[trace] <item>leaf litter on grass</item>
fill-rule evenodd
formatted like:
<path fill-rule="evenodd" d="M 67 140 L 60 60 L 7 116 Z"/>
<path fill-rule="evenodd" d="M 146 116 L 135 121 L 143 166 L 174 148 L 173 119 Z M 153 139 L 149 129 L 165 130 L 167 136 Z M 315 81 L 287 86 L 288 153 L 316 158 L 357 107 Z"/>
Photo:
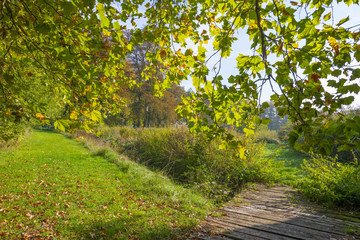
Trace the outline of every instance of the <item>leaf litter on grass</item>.
<path fill-rule="evenodd" d="M 92 239 L 107 239 L 111 238 L 124 239 L 164 239 L 180 235 L 195 226 L 200 219 L 204 218 L 211 207 L 210 203 L 198 195 L 173 183 L 165 177 L 160 176 L 137 164 L 128 161 L 128 170 L 124 172 L 115 164 L 111 163 L 103 158 L 92 154 L 79 143 L 56 133 L 35 131 L 30 138 L 17 150 L 9 154 L 4 154 L 6 165 L 0 167 L 1 180 L 0 199 L 0 236 L 5 239 L 26 238 L 48 239 L 52 238 L 71 239 L 75 238 Z"/>

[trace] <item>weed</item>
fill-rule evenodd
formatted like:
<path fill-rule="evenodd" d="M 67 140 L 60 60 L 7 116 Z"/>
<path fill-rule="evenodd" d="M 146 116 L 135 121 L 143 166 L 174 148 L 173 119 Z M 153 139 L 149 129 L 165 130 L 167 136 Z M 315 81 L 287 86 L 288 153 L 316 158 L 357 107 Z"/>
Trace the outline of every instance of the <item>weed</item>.
<path fill-rule="evenodd" d="M 301 182 L 298 186 L 305 195 L 312 200 L 323 203 L 331 207 L 338 206 L 360 209 L 360 168 L 357 162 L 350 164 L 342 163 L 338 162 L 336 158 L 320 156 L 322 155 L 313 154 L 311 159 L 304 161 L 303 170 L 305 171 L 305 175 Z"/>

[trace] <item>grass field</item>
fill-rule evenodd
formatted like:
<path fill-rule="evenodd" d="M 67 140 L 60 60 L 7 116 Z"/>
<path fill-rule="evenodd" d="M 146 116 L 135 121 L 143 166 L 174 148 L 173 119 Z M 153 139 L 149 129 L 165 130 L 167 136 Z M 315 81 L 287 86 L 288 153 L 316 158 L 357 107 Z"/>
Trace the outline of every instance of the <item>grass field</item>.
<path fill-rule="evenodd" d="M 35 131 L 18 147 L 6 152 L 0 152 L 0 239 L 163 239 L 184 239 L 191 230 L 214 209 L 212 201 L 177 184 L 162 174 L 153 172 L 143 166 L 131 161 L 96 142 L 85 142 L 91 151 L 80 142 L 52 132 L 44 131 Z M 261 165 L 266 174 L 274 174 L 273 178 L 276 182 L 304 188 L 303 182 L 306 175 L 301 167 L 304 159 L 310 159 L 306 155 L 277 144 L 267 144 L 259 155 L 260 160 L 268 165 Z"/>
<path fill-rule="evenodd" d="M 181 236 L 196 225 L 212 209 L 212 205 L 205 199 L 174 183 L 160 174 L 156 174 L 141 166 L 123 159 L 116 159 L 116 164 L 93 154 L 80 143 L 55 133 L 40 131 L 36 131 L 14 152 L 0 152 L 0 239 L 7 239 L 31 238 L 42 239 L 50 238 L 55 239 L 172 239 Z"/>
<path fill-rule="evenodd" d="M 277 178 L 280 183 L 287 184 L 295 186 L 298 182 L 303 176 L 303 171 L 301 167 L 303 160 L 309 158 L 305 154 L 295 151 L 297 150 L 292 149 L 276 144 L 267 144 L 263 150 L 261 157 L 266 158 L 271 158 L 275 160 L 276 168 L 279 175 Z"/>

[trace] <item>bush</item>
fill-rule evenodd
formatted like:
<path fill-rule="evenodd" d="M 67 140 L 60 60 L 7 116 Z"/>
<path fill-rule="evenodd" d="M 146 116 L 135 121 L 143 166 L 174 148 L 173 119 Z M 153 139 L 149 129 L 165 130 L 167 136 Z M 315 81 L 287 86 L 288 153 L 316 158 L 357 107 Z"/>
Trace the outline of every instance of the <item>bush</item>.
<path fill-rule="evenodd" d="M 345 163 L 349 163 L 356 162 L 360 160 L 360 151 L 355 149 L 353 149 L 349 151 L 340 151 L 338 150 L 338 146 L 335 146 L 332 153 L 332 157 L 337 156 L 337 158 L 338 162 Z"/>
<path fill-rule="evenodd" d="M 286 123 L 286 124 L 283 125 L 278 132 L 278 136 L 280 140 L 280 141 L 285 142 L 289 141 L 288 140 L 289 133 L 293 130 L 293 125 L 289 119 Z"/>
<path fill-rule="evenodd" d="M 272 130 L 271 131 L 268 127 L 261 125 L 255 132 L 255 140 L 259 142 L 272 143 L 280 144 L 280 140 L 278 135 L 276 131 Z"/>
<path fill-rule="evenodd" d="M 303 170 L 305 171 L 305 175 L 302 181 L 298 186 L 305 195 L 312 200 L 322 203 L 331 207 L 338 206 L 355 208 L 360 209 L 360 167 L 357 162 L 350 164 L 345 164 L 338 162 L 336 158 L 326 157 L 314 154 L 310 160 L 304 160 Z"/>
<path fill-rule="evenodd" d="M 270 166 L 271 160 L 256 157 L 263 147 L 263 143 L 256 143 L 252 138 L 243 139 L 246 144 L 246 159 L 240 159 L 237 155 L 236 151 L 231 149 L 223 150 L 218 149 L 219 142 L 216 141 L 208 142 L 204 135 L 190 133 L 186 127 L 168 128 L 141 128 L 135 129 L 127 127 L 105 127 L 102 131 L 101 138 L 112 145 L 113 149 L 130 157 L 148 166 L 154 170 L 161 171 L 165 173 L 172 178 L 184 184 L 197 189 L 213 199 L 217 202 L 221 202 L 226 200 L 233 196 L 246 182 L 266 182 L 272 180 L 273 176 Z"/>
<path fill-rule="evenodd" d="M 23 124 L 17 124 L 9 122 L 4 122 L 0 123 L 0 150 L 3 151 L 10 149 L 19 145 L 19 144 L 24 138 L 29 131 L 29 127 L 27 125 Z"/>

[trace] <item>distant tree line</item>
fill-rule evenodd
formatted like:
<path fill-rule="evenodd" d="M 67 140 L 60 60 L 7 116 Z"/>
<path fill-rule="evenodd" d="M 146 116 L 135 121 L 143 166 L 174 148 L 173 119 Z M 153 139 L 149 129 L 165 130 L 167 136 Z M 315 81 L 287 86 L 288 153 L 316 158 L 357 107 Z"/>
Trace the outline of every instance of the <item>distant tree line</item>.
<path fill-rule="evenodd" d="M 271 120 L 271 122 L 269 122 L 268 127 L 270 130 L 279 131 L 283 125 L 284 126 L 287 122 L 288 121 L 288 117 L 286 114 L 284 117 L 280 117 L 277 111 L 275 106 L 274 106 L 273 102 L 269 102 L 269 107 L 265 109 L 264 108 L 264 113 L 261 113 L 260 116 L 262 118 L 267 118 Z"/>

